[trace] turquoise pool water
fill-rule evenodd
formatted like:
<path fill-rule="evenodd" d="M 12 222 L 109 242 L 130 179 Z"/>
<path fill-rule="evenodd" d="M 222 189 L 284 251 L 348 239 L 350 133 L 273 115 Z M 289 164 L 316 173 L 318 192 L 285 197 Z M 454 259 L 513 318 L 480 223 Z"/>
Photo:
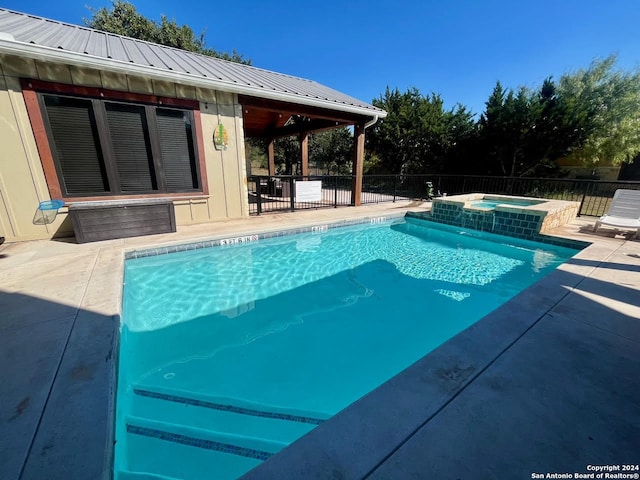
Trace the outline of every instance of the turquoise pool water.
<path fill-rule="evenodd" d="M 495 200 L 489 199 L 485 199 L 471 202 L 471 206 L 475 207 L 488 208 L 495 209 L 497 205 L 520 206 L 529 206 L 538 204 L 543 203 L 543 201 L 537 200 L 532 200 L 510 199 L 505 199 Z"/>
<path fill-rule="evenodd" d="M 120 479 L 156 478 L 223 479 L 237 478 L 460 332 L 577 253 L 573 250 L 457 229 L 415 219 L 395 223 L 338 228 L 319 233 L 280 237 L 246 244 L 211 248 L 126 261 L 117 402 L 115 476 Z"/>

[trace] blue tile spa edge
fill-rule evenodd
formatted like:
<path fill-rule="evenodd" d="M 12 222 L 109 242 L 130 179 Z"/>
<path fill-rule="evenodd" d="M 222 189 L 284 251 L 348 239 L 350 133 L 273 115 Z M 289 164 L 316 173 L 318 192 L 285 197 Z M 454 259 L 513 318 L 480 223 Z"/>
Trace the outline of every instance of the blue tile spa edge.
<path fill-rule="evenodd" d="M 581 250 L 592 244 L 590 242 L 553 236 L 538 233 L 527 234 L 524 228 L 518 225 L 514 225 L 505 232 L 492 232 L 474 228 L 467 225 L 459 225 L 455 222 L 441 221 L 434 219 L 430 213 L 414 212 L 407 212 L 406 217 L 416 219 L 438 225 L 438 228 L 447 228 L 455 230 L 464 229 L 468 229 L 475 230 L 484 234 L 482 235 L 504 237 L 533 242 L 537 242 L 570 249 Z M 517 214 L 522 216 L 521 222 L 528 222 L 532 223 L 526 214 Z M 534 225 L 527 225 L 527 229 L 533 229 Z"/>

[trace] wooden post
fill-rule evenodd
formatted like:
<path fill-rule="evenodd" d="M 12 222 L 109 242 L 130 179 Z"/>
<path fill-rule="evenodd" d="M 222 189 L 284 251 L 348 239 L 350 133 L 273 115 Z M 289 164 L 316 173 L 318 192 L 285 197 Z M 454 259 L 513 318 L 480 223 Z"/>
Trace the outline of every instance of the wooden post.
<path fill-rule="evenodd" d="M 308 132 L 300 133 L 301 159 L 301 173 L 303 177 L 309 176 L 308 175 Z"/>
<path fill-rule="evenodd" d="M 351 204 L 355 206 L 361 206 L 362 183 L 365 139 L 365 127 L 364 123 L 354 125 L 354 151 L 352 173 L 353 177 L 352 182 L 352 189 Z"/>
<path fill-rule="evenodd" d="M 268 145 L 268 172 L 269 176 L 271 176 L 275 175 L 275 160 L 274 143 L 274 139 L 270 139 Z"/>

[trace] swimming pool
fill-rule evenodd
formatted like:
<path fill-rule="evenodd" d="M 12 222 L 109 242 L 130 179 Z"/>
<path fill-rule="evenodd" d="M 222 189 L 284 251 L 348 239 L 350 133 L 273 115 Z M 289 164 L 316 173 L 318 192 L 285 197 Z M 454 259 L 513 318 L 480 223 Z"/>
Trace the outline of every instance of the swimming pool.
<path fill-rule="evenodd" d="M 133 478 L 142 473 L 172 478 L 234 478 L 238 477 L 434 349 L 555 268 L 577 251 L 452 228 L 414 219 L 379 224 L 346 227 L 234 245 L 126 261 L 118 393 L 115 466 L 116 478 Z"/>

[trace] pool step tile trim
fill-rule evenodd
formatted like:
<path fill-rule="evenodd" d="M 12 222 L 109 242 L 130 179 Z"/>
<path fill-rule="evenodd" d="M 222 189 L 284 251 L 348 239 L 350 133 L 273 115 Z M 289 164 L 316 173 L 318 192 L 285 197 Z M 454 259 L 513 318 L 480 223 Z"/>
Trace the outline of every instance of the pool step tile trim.
<path fill-rule="evenodd" d="M 263 410 L 252 409 L 231 405 L 218 403 L 181 396 L 175 395 L 171 395 L 147 390 L 134 388 L 133 392 L 137 395 L 160 400 L 167 401 L 205 408 L 252 416 L 288 421 L 318 425 L 322 424 L 325 420 L 313 417 L 289 414 L 275 412 Z"/>
<path fill-rule="evenodd" d="M 139 426 L 127 423 L 126 427 L 129 434 L 144 436 L 198 448 L 207 449 L 264 461 L 275 454 L 266 451 L 237 446 L 232 444 L 198 438 L 192 436 Z"/>

